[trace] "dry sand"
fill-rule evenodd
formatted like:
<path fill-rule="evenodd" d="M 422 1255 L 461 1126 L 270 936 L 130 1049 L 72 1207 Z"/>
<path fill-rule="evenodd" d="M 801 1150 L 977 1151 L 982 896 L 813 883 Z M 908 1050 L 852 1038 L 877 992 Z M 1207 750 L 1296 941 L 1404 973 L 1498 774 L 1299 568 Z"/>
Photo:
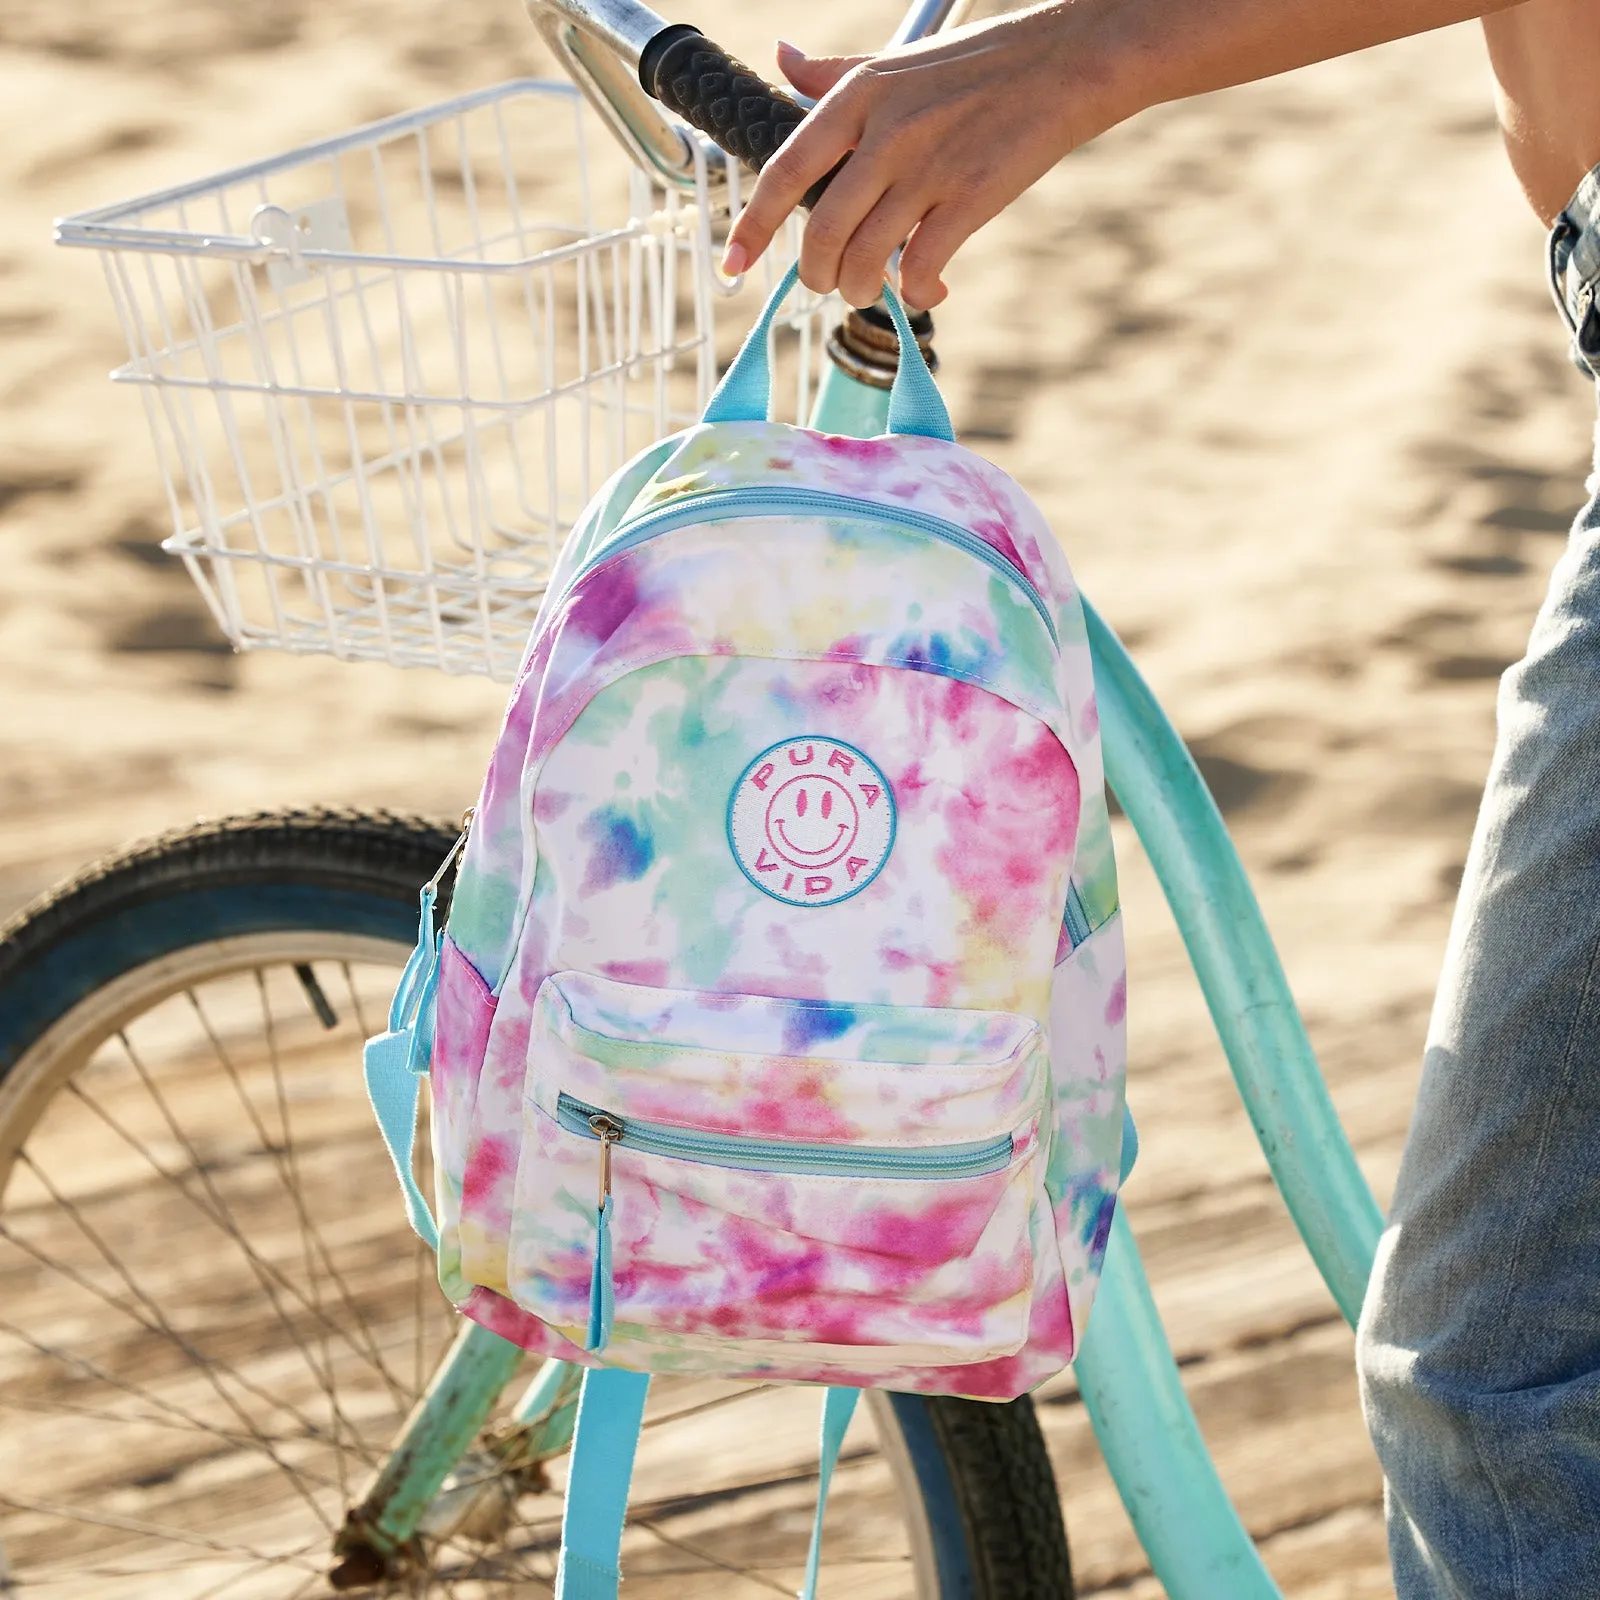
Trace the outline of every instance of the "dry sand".
<path fill-rule="evenodd" d="M 1541 281 L 1540 241 L 1499 156 L 1480 41 L 1464 28 L 1144 116 L 1062 164 L 960 257 L 939 323 L 947 391 L 966 437 L 1025 481 L 1052 518 L 1087 589 L 1129 643 L 1213 782 L 1256 881 L 1349 1129 L 1380 1194 L 1392 1183 L 1455 884 L 1492 738 L 1495 676 L 1518 653 L 1586 472 L 1591 400 L 1563 354 Z M 110 846 L 199 815 L 324 800 L 457 812 L 474 793 L 503 691 L 487 682 L 227 652 L 182 572 L 152 548 L 168 529 L 137 401 L 104 383 L 121 343 L 94 259 L 51 248 L 50 219 L 547 63 L 513 0 L 469 8 L 422 0 L 244 8 L 218 0 L 0 0 L 0 802 L 0 914 Z M 1377 1476 L 1356 1414 L 1348 1339 L 1272 1196 L 1147 868 L 1122 837 L 1132 961 L 1133 1102 L 1146 1142 L 1129 1199 L 1172 1336 L 1223 1470 L 1287 1592 L 1303 1599 L 1386 1595 Z M 1155 1594 L 1068 1390 L 1045 1406 L 1085 1593 Z M 890 7 L 821 0 L 781 26 L 812 48 L 840 49 L 886 36 Z M 752 61 L 769 62 L 777 10 L 718 0 L 695 15 Z"/>

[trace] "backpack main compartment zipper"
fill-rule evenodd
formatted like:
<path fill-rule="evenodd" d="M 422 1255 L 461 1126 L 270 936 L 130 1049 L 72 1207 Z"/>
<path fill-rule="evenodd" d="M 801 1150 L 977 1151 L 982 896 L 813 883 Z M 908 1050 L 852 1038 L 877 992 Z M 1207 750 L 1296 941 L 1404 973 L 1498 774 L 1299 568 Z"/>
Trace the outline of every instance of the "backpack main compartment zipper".
<path fill-rule="evenodd" d="M 793 488 L 719 489 L 688 496 L 679 502 L 620 525 L 606 545 L 570 579 L 563 600 L 581 578 L 605 563 L 676 527 L 794 511 L 878 521 L 933 536 L 979 559 L 1022 590 L 1040 616 L 1053 643 L 1059 649 L 1060 637 L 1042 594 L 1018 566 L 983 539 L 952 522 L 930 514 L 831 492 Z"/>

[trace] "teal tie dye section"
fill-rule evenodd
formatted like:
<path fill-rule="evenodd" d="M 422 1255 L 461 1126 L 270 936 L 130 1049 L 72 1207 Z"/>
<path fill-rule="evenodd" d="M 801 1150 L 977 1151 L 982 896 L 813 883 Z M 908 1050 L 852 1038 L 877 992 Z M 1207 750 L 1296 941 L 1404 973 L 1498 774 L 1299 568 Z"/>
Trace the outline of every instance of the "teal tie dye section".
<path fill-rule="evenodd" d="M 1119 896 L 1108 811 L 1102 793 L 1096 792 L 1084 799 L 1081 810 L 1077 857 L 1073 873 L 1091 931 L 1104 925 L 1119 910 Z"/>

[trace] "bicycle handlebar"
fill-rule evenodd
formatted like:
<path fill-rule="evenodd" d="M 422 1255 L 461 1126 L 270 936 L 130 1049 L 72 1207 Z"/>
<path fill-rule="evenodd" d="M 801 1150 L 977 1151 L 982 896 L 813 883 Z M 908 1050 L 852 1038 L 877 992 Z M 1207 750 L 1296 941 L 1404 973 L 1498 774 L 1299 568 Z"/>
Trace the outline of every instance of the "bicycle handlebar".
<path fill-rule="evenodd" d="M 561 63 L 638 164 L 669 184 L 691 188 L 695 180 L 695 153 L 680 129 L 661 114 L 663 104 L 757 173 L 804 117 L 805 111 L 791 95 L 773 87 L 690 25 L 670 24 L 638 0 L 524 0 L 530 17 Z M 900 43 L 932 34 L 971 7 L 963 0 L 913 0 L 893 42 Z M 838 167 L 809 189 L 801 204 L 814 205 Z"/>
<path fill-rule="evenodd" d="M 661 104 L 674 111 L 757 174 L 804 118 L 806 112 L 791 96 L 772 86 L 692 26 L 679 24 L 664 29 L 648 42 L 639 61 L 640 84 Z M 808 190 L 801 203 L 808 208 L 814 204 L 838 169 L 838 165 Z"/>
<path fill-rule="evenodd" d="M 669 29 L 666 21 L 637 0 L 524 0 L 530 18 L 569 76 L 599 113 L 638 166 L 670 185 L 691 190 L 695 182 L 695 154 L 680 130 L 669 123 L 643 89 L 633 72 L 650 41 Z"/>

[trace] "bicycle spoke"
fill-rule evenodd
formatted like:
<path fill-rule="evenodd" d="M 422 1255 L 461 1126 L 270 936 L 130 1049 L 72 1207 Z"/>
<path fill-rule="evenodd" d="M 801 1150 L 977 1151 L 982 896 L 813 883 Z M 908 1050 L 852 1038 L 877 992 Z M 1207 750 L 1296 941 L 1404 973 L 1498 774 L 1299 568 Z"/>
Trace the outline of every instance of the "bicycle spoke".
<path fill-rule="evenodd" d="M 642 1428 L 647 1430 L 719 1409 L 761 1393 L 770 1391 L 777 1386 L 770 1384 L 758 1384 L 739 1390 L 733 1394 L 721 1396 L 672 1412 L 646 1418 Z"/>
<path fill-rule="evenodd" d="M 306 1436 L 269 1435 L 259 1429 L 247 1434 L 234 1433 L 204 1421 L 174 1403 L 144 1389 L 139 1389 L 84 1357 L 49 1345 L 31 1336 L 7 1321 L 0 1319 L 0 1331 L 8 1334 L 47 1359 L 78 1370 L 88 1377 L 166 1410 L 180 1420 L 163 1425 L 175 1428 L 186 1428 L 237 1447 L 253 1447 L 263 1439 L 278 1444 L 301 1443 Z M 305 1471 L 305 1476 L 321 1488 L 334 1487 Z"/>
<path fill-rule="evenodd" d="M 171 1327 L 155 1300 L 134 1278 L 120 1258 L 112 1253 L 102 1237 L 84 1218 L 74 1203 L 60 1193 L 25 1150 L 17 1158 L 18 1164 L 28 1169 L 145 1311 L 145 1316 L 84 1276 L 82 1272 L 15 1234 L 4 1220 L 0 1218 L 0 1236 L 42 1265 L 78 1286 L 110 1308 L 120 1312 L 146 1331 L 164 1336 L 195 1365 L 208 1374 L 223 1370 L 247 1391 L 271 1407 L 287 1412 L 311 1437 L 324 1437 L 324 1431 L 293 1405 L 260 1389 L 230 1364 L 211 1360 Z M 214 1379 L 212 1385 L 227 1403 L 232 1404 Z"/>
<path fill-rule="evenodd" d="M 423 1386 L 425 1357 L 424 1332 L 425 1286 L 432 1275 L 427 1273 L 421 1252 L 418 1251 L 413 1273 L 413 1368 L 415 1392 L 420 1392 Z"/>
<path fill-rule="evenodd" d="M 465 1561 L 465 1569 L 449 1572 L 449 1580 L 452 1584 L 468 1582 L 480 1577 L 483 1565 L 489 1554 L 485 1548 L 474 1551 L 462 1551 L 461 1546 L 452 1541 L 443 1541 L 436 1548 L 445 1550 L 456 1549 Z"/>
<path fill-rule="evenodd" d="M 316 1316 L 316 1310 L 299 1289 L 280 1270 L 254 1250 L 245 1234 L 219 1206 L 221 1200 L 205 1169 L 178 1128 L 165 1116 L 174 1138 L 191 1150 L 195 1173 L 208 1194 L 217 1198 L 218 1205 L 209 1205 L 185 1182 L 186 1174 L 167 1169 L 138 1137 L 129 1131 L 112 1114 L 85 1093 L 76 1083 L 69 1083 L 66 1089 L 143 1159 L 167 1183 L 238 1248 L 253 1274 L 290 1296 L 301 1309 Z M 327 1330 L 344 1341 L 359 1358 L 370 1362 L 370 1351 L 354 1342 L 348 1329 L 333 1321 L 327 1321 Z M 130 1060 L 139 1072 L 139 1058 L 129 1049 Z M 270 1293 L 269 1284 L 262 1280 L 263 1293 Z M 159 1111 L 163 1107 L 159 1097 L 154 1097 Z M 120 1037 L 127 1051 L 126 1037 Z"/>
<path fill-rule="evenodd" d="M 285 1174 L 282 1156 L 262 1122 L 254 1102 L 244 1089 L 230 1054 L 223 1046 L 193 989 L 184 992 L 205 1034 L 247 1114 L 264 1150 L 271 1156 L 275 1170 L 304 1230 L 309 1230 L 317 1242 L 322 1263 L 340 1292 L 340 1297 L 363 1338 L 367 1357 L 397 1403 L 403 1406 L 409 1398 L 383 1361 L 366 1318 L 353 1298 L 327 1252 L 320 1235 L 312 1226 L 304 1211 L 303 1198 Z M 255 972 L 259 982 L 261 970 L 256 967 Z"/>
<path fill-rule="evenodd" d="M 533 1572 L 516 1559 L 524 1553 L 523 1548 L 502 1546 L 493 1550 L 482 1548 L 476 1551 L 465 1551 L 457 1541 L 441 1541 L 435 1550 L 460 1552 L 458 1565 L 442 1567 L 435 1563 L 429 1575 L 453 1585 L 477 1581 L 516 1585 L 518 1595 L 526 1593 L 526 1584 L 533 1583 L 547 1590 L 554 1587 L 554 1567 L 547 1573 Z M 489 1570 L 492 1561 L 495 1570 Z"/>
<path fill-rule="evenodd" d="M 363 1003 L 356 987 L 349 961 L 344 961 L 339 963 L 345 982 L 346 992 L 357 1021 L 358 1032 L 363 1040 L 371 1037 L 378 1031 L 367 1017 Z"/>
<path fill-rule="evenodd" d="M 325 1574 L 319 1571 L 309 1576 L 286 1595 L 281 1600 L 300 1600 L 315 1587 L 320 1586 Z M 195 1600 L 214 1600 L 214 1596 L 199 1596 Z"/>
<path fill-rule="evenodd" d="M 303 1197 L 274 1023 L 262 970 L 258 967 L 254 972 L 271 1068 L 284 1152 L 289 1169 L 288 1189 L 294 1200 L 301 1241 L 302 1259 L 317 1319 L 324 1321 L 320 1289 L 321 1275 L 317 1269 Z M 360 1441 L 355 1429 L 347 1423 L 333 1383 L 333 1363 L 327 1334 L 324 1330 L 319 1341 L 322 1365 L 317 1374 L 327 1398 L 335 1436 L 334 1456 L 339 1482 L 341 1503 L 350 1503 L 345 1451 L 339 1446 L 339 1430 L 343 1427 L 359 1451 Z M 297 976 L 310 993 L 314 979 L 309 966 L 296 967 Z M 314 994 L 321 998 L 322 1010 L 332 1013 L 319 987 Z"/>
<path fill-rule="evenodd" d="M 163 1552 L 158 1561 L 147 1561 L 136 1566 L 78 1566 L 58 1574 L 52 1569 L 35 1569 L 27 1578 L 30 1589 L 51 1584 L 75 1582 L 85 1577 L 139 1578 L 166 1575 L 192 1568 L 215 1564 L 215 1553 L 208 1548 L 206 1552 L 182 1557 Z M 242 1573 L 226 1578 L 225 1583 L 230 1586 L 264 1567 L 284 1567 L 309 1554 L 316 1546 L 307 1545 L 259 1559 L 244 1553 L 230 1551 L 227 1558 L 236 1563 L 245 1563 Z M 308 1574 L 295 1589 L 292 1595 L 302 1595 L 323 1576 L 321 1567 L 313 1566 L 306 1569 Z M 215 1587 L 189 1599 L 205 1600 L 223 1591 Z"/>
<path fill-rule="evenodd" d="M 278 1088 L 285 1135 L 282 1152 L 264 1137 L 263 1142 L 273 1158 L 295 1211 L 305 1244 L 313 1244 L 322 1268 L 339 1292 L 341 1300 L 365 1339 L 368 1357 L 398 1405 L 407 1405 L 415 1392 L 407 1393 L 385 1363 L 371 1328 L 307 1210 L 294 1165 L 294 1145 L 288 1129 L 276 1035 L 262 969 L 257 967 L 254 972 L 274 1078 Z M 242 1100 L 249 1102 L 229 1055 L 223 1049 L 192 990 L 189 997 Z M 251 1114 L 255 1115 L 254 1103 L 249 1101 Z"/>
<path fill-rule="evenodd" d="M 0 1503 L 38 1515 L 52 1516 L 66 1521 L 152 1537 L 183 1546 L 206 1549 L 228 1556 L 242 1556 L 258 1564 L 271 1565 L 291 1564 L 292 1559 L 238 1545 L 227 1545 L 199 1534 L 105 1511 L 96 1512 L 20 1496 L 10 1491 L 0 1490 Z"/>
<path fill-rule="evenodd" d="M 93 1566 L 75 1565 L 72 1569 L 56 1574 L 47 1569 L 36 1569 L 28 1575 L 28 1585 L 31 1590 L 53 1584 L 76 1583 L 85 1578 L 142 1578 L 168 1575 L 196 1567 L 215 1564 L 215 1555 L 207 1554 L 183 1558 L 165 1556 L 159 1565 L 117 1566 L 97 1565 Z"/>
<path fill-rule="evenodd" d="M 230 1589 L 254 1575 L 259 1569 L 259 1563 L 254 1566 L 247 1567 L 194 1596 L 189 1600 L 216 1600 Z M 305 1595 L 324 1576 L 320 1568 L 312 1571 L 284 1600 L 292 1600 L 296 1597 Z M 286 1565 L 282 1561 L 272 1565 Z"/>
<path fill-rule="evenodd" d="M 680 1537 L 668 1534 L 651 1519 L 635 1517 L 629 1519 L 630 1525 L 642 1530 L 669 1547 L 679 1550 L 706 1564 L 742 1578 L 768 1590 L 785 1596 L 792 1600 L 793 1590 L 749 1568 L 732 1564 Z"/>
<path fill-rule="evenodd" d="M 222 1384 L 218 1364 L 212 1362 L 172 1328 L 150 1297 L 141 1289 L 70 1202 L 63 1199 L 24 1150 L 18 1157 L 19 1164 L 26 1164 L 134 1296 L 146 1306 L 149 1321 L 83 1277 L 81 1273 L 16 1237 L 1 1220 L 0 1234 L 47 1268 L 78 1284 L 109 1307 L 122 1313 L 148 1332 L 162 1334 L 195 1365 L 210 1386 L 273 1463 L 281 1469 L 315 1515 L 331 1531 L 333 1526 L 313 1495 L 304 1487 L 297 1471 L 280 1457 L 250 1416 Z M 310 1436 L 321 1437 L 323 1432 L 295 1407 L 252 1383 L 231 1366 L 223 1368 L 239 1386 L 270 1407 L 287 1412 Z"/>
<path fill-rule="evenodd" d="M 231 1433 L 177 1412 L 178 1420 L 151 1413 L 126 1413 L 75 1404 L 67 1401 L 31 1400 L 0 1396 L 0 1407 L 43 1415 L 66 1415 L 106 1424 L 161 1428 L 209 1437 L 234 1446 L 254 1446 L 255 1439 L 247 1435 Z M 262 1429 L 262 1435 L 275 1445 L 290 1446 L 305 1442 L 305 1436 L 268 1433 Z M 64 1352 L 56 1351 L 32 1341 L 23 1340 L 38 1353 L 66 1364 L 73 1360 Z M 320 1488 L 335 1492 L 339 1486 L 301 1467 L 301 1474 Z M 145 1400 L 155 1399 L 148 1392 L 123 1385 L 127 1392 Z M 113 1382 L 108 1373 L 90 1369 L 86 1374 L 104 1382 Z M 16 1336 L 16 1330 L 0 1321 L 0 1331 Z"/>

